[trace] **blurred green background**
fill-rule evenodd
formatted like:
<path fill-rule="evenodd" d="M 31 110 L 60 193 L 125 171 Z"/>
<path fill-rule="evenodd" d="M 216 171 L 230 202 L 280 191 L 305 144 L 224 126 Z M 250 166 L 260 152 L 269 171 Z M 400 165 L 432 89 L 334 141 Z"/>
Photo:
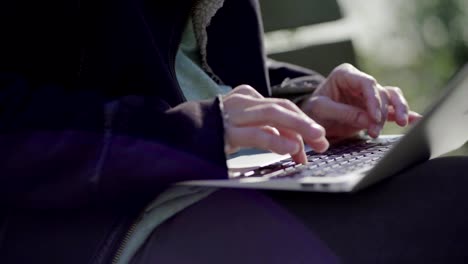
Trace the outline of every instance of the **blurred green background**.
<path fill-rule="evenodd" d="M 350 62 L 377 78 L 381 84 L 399 86 L 404 92 L 413 110 L 422 112 L 437 98 L 452 75 L 468 61 L 468 0 L 462 0 L 327 0 L 260 0 L 266 34 L 266 50 L 270 57 L 291 62 L 315 69 L 325 75 L 335 66 L 343 62 Z M 401 133 L 405 131 L 393 125 L 386 125 L 384 133 Z M 468 144 L 449 155 L 468 154 Z"/>

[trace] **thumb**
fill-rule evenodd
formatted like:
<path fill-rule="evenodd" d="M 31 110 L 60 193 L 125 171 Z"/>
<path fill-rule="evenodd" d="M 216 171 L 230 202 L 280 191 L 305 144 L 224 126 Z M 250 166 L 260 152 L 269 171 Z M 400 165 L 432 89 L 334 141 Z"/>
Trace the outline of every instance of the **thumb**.
<path fill-rule="evenodd" d="M 329 122 L 336 122 L 347 125 L 357 128 L 362 129 L 369 127 L 370 123 L 372 122 L 369 116 L 366 111 L 360 108 L 354 106 L 333 101 L 328 97 L 324 96 L 320 96 L 309 100 L 309 103 L 314 105 L 307 107 L 311 110 L 311 114 L 314 120 L 318 121 L 320 124 L 320 121 Z"/>

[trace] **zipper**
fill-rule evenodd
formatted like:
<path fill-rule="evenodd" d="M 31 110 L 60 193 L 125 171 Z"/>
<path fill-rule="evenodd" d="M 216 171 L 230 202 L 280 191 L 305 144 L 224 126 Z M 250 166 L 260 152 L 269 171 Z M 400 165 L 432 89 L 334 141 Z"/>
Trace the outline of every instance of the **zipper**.
<path fill-rule="evenodd" d="M 123 252 L 125 248 L 128 244 L 134 233 L 136 228 L 143 218 L 146 212 L 146 205 L 143 210 L 139 213 L 137 217 L 128 228 L 123 237 L 120 241 L 118 246 L 112 258 L 111 263 L 115 264 L 119 263 Z M 171 48 L 168 53 L 170 61 L 170 65 L 169 70 L 170 75 L 174 81 L 174 83 L 176 86 L 176 92 L 181 102 L 182 101 L 187 101 L 181 90 L 180 85 L 177 79 L 175 72 L 175 61 L 176 53 L 174 52 L 175 48 Z M 174 40 L 174 30 L 171 37 L 173 43 Z M 174 45 L 169 45 L 172 46 Z"/>
<path fill-rule="evenodd" d="M 136 228 L 143 218 L 144 215 L 146 211 L 146 205 L 145 207 L 138 215 L 138 216 L 132 223 L 128 229 L 125 233 L 123 237 L 120 241 L 119 245 L 112 259 L 111 263 L 114 264 L 120 263 L 119 262 L 122 255 L 123 251 L 129 242 L 133 235 L 136 229 Z"/>
<path fill-rule="evenodd" d="M 124 236 L 120 242 L 118 247 L 112 259 L 111 264 L 115 264 L 119 263 L 120 259 L 125 248 L 128 244 L 134 233 L 136 228 L 143 218 L 146 212 L 147 206 L 141 211 L 136 219 L 132 223 L 128 229 Z M 174 41 L 174 29 L 172 32 L 170 49 L 169 52 L 170 65 L 169 70 L 170 75 L 176 86 L 176 92 L 179 97 L 180 101 L 187 101 L 187 100 L 183 93 L 175 73 L 176 50 L 178 50 L 178 45 L 172 45 Z M 194 3 L 198 2 L 200 0 L 194 0 Z M 191 10 L 193 10 L 194 6 L 193 4 Z M 179 41 L 180 44 L 180 38 Z"/>

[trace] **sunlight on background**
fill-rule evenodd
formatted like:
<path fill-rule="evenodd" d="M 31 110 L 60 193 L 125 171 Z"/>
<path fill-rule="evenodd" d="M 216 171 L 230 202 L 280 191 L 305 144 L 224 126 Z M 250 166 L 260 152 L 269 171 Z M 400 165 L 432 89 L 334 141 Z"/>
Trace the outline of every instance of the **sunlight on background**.
<path fill-rule="evenodd" d="M 416 58 L 418 51 L 418 47 L 413 39 L 409 36 L 404 36 L 400 30 L 402 26 L 398 18 L 400 11 L 404 6 L 407 1 L 403 0 L 395 0 L 391 1 L 383 0 L 340 0 L 339 2 L 345 13 L 346 20 L 350 29 L 352 38 L 359 53 L 363 56 L 369 56 L 385 65 L 399 66 L 409 64 Z"/>
<path fill-rule="evenodd" d="M 360 58 L 360 66 L 366 71 L 371 73 L 384 83 L 400 86 L 405 93 L 412 108 L 423 113 L 426 108 L 441 92 L 449 78 L 464 64 L 468 61 L 468 11 L 468 1 L 464 0 L 396 0 L 392 1 L 380 0 L 339 0 L 352 30 L 352 38 Z M 385 128 L 385 133 L 400 133 L 401 129 L 395 126 L 390 125 Z M 468 153 L 468 146 L 462 152 Z"/>
<path fill-rule="evenodd" d="M 468 61 L 468 0 L 338 0 L 345 17 L 339 20 L 316 25 L 305 26 L 294 30 L 273 32 L 266 35 L 266 49 L 268 53 L 276 53 L 324 43 L 331 43 L 344 40 L 351 39 L 354 45 L 358 59 L 358 67 L 376 77 L 382 84 L 398 86 L 402 88 L 412 108 L 419 112 L 423 112 L 428 106 L 441 92 L 447 82 L 454 73 Z M 385 128 L 384 133 L 401 133 L 402 129 L 391 125 Z M 468 154 L 468 145 L 463 150 Z"/>

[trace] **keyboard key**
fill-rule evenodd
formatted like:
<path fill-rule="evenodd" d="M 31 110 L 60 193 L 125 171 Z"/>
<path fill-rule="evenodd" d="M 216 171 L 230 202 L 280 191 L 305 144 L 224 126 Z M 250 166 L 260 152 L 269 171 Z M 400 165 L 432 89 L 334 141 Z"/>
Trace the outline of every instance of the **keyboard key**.
<path fill-rule="evenodd" d="M 390 148 L 391 141 L 385 143 L 367 142 L 358 142 L 351 144 L 331 147 L 327 152 L 320 154 L 311 151 L 307 152 L 307 159 L 309 163 L 305 166 L 301 164 L 296 164 L 291 158 L 257 169 L 253 173 L 250 171 L 241 176 L 248 177 L 256 177 L 258 176 L 272 178 L 291 178 L 307 176 L 324 176 L 343 175 L 355 170 L 361 170 L 364 168 L 370 168 L 377 163 Z"/>

